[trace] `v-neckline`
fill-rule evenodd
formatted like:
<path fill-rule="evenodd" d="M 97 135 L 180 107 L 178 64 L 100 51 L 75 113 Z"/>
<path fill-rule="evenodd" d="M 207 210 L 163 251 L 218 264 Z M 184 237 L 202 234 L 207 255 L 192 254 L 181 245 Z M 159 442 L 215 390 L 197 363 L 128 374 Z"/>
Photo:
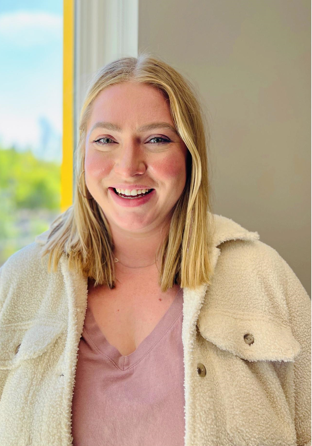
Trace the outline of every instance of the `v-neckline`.
<path fill-rule="evenodd" d="M 82 337 L 94 348 L 102 355 L 113 363 L 118 368 L 121 370 L 126 370 L 133 367 L 147 355 L 169 331 L 182 314 L 183 302 L 183 289 L 180 289 L 170 306 L 151 332 L 138 346 L 133 352 L 128 355 L 122 355 L 117 348 L 110 344 L 96 322 L 91 310 L 88 305 L 86 315 L 83 333 Z"/>

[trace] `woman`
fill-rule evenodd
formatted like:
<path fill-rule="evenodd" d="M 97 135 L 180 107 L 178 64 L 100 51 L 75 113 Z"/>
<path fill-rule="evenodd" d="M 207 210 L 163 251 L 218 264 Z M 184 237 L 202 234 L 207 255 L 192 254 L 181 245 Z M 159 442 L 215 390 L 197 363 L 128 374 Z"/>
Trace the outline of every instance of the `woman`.
<path fill-rule="evenodd" d="M 309 441 L 309 298 L 296 276 L 275 250 L 260 242 L 258 234 L 249 232 L 233 221 L 209 212 L 206 142 L 198 104 L 187 82 L 172 68 L 163 62 L 146 56 L 120 59 L 103 68 L 91 85 L 81 115 L 74 203 L 37 242 L 12 256 L 1 270 L 0 316 L 0 445 L 150 446 L 243 446 L 307 445 Z"/>

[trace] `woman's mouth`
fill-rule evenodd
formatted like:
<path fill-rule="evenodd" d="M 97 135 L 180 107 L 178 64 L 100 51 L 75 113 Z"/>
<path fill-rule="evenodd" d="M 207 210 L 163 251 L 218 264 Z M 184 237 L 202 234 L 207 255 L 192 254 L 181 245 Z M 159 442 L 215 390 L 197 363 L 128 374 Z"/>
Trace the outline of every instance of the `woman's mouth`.
<path fill-rule="evenodd" d="M 131 189 L 133 190 L 125 189 L 113 188 L 114 191 L 116 195 L 125 199 L 133 200 L 134 199 L 140 198 L 152 192 L 154 190 L 152 189 Z"/>

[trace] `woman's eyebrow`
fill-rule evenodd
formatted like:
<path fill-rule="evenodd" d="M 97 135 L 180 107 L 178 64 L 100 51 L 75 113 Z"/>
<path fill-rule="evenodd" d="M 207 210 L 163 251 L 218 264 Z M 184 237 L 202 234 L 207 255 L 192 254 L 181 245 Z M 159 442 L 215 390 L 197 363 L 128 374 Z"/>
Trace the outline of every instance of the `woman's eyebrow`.
<path fill-rule="evenodd" d="M 89 132 L 90 134 L 94 129 L 99 128 L 104 128 L 108 130 L 121 131 L 121 128 L 117 125 L 109 122 L 105 122 L 99 121 L 101 122 L 96 122 L 92 127 Z"/>
<path fill-rule="evenodd" d="M 166 122 L 160 122 L 158 123 L 152 123 L 144 125 L 138 128 L 139 133 L 140 132 L 157 129 L 158 128 L 165 128 L 169 129 L 175 133 L 178 134 L 177 130 L 170 124 Z"/>
<path fill-rule="evenodd" d="M 169 123 L 165 122 L 158 122 L 154 123 L 146 124 L 138 128 L 137 131 L 140 132 L 157 129 L 160 128 L 165 128 L 169 129 L 178 135 L 178 133 L 176 129 Z M 104 122 L 100 121 L 100 122 L 95 123 L 90 130 L 89 133 L 91 133 L 94 129 L 99 128 L 104 128 L 108 130 L 120 131 L 122 130 L 118 125 L 108 122 Z"/>

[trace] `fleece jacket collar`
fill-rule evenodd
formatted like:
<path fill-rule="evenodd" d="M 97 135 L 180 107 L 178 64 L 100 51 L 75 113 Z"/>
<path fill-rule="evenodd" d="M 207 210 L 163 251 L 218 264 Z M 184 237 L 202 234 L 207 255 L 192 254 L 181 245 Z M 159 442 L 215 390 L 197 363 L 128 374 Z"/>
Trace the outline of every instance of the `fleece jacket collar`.
<path fill-rule="evenodd" d="M 219 246 L 223 243 L 236 240 L 252 241 L 260 239 L 258 232 L 251 232 L 232 220 L 226 217 L 209 213 L 209 221 L 211 237 L 211 247 L 210 258 L 212 269 L 214 272 L 220 252 Z M 184 318 L 182 335 L 184 343 L 188 344 L 194 337 L 194 331 L 196 328 L 196 322 L 199 316 L 200 311 L 203 304 L 208 285 L 205 284 L 193 289 L 184 288 L 183 293 L 184 302 L 183 307 L 183 312 Z M 68 271 L 67 263 L 65 257 L 62 258 L 62 269 L 64 276 L 68 279 L 65 283 L 72 283 L 72 273 Z M 50 231 L 47 231 L 36 238 L 36 242 L 41 245 L 45 245 Z M 80 308 L 84 308 L 87 304 L 84 302 L 76 302 Z M 76 279 L 76 284 L 82 280 L 75 273 Z M 74 300 L 80 298 L 71 293 Z M 85 288 L 87 283 L 80 284 Z M 74 301 L 72 306 L 75 306 Z"/>

